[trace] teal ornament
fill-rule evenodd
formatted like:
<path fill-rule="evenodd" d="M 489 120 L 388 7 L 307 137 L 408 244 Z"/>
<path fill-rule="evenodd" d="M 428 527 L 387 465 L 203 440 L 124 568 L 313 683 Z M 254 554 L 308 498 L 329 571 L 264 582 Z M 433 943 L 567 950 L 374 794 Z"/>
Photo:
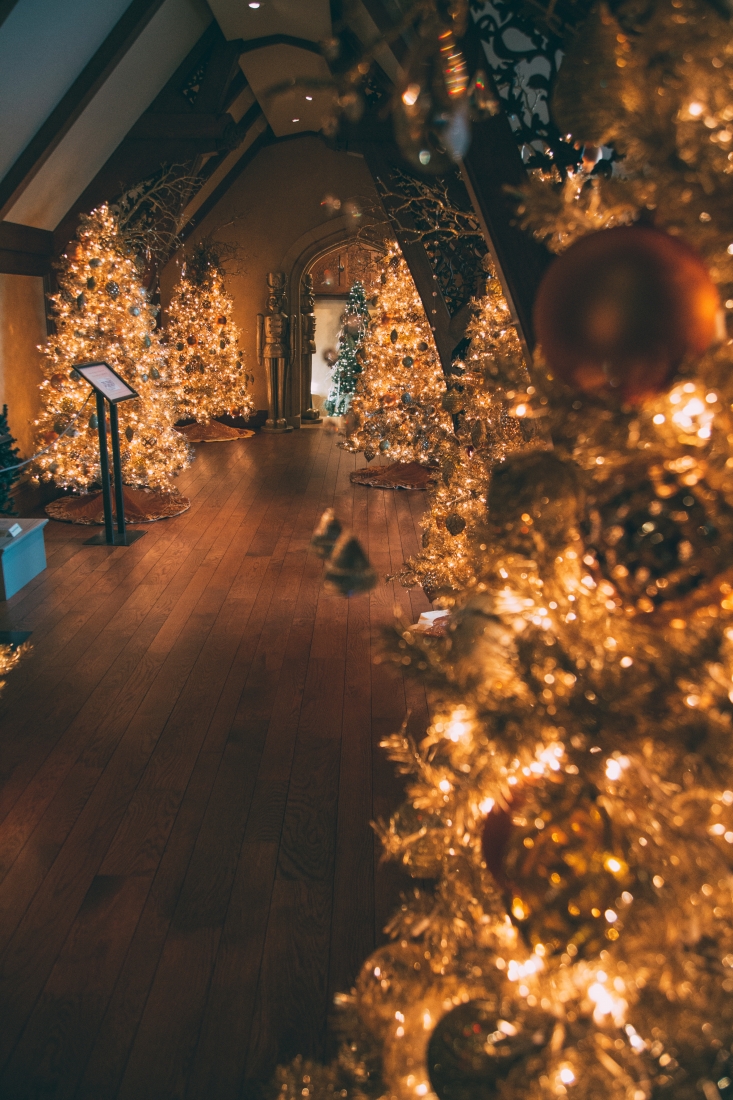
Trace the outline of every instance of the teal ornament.
<path fill-rule="evenodd" d="M 402 361 L 402 365 L 408 368 L 412 367 L 414 363 L 413 357 L 409 356 L 405 356 Z"/>
<path fill-rule="evenodd" d="M 86 279 L 86 285 L 88 289 L 93 290 L 96 285 L 96 279 L 92 276 Z"/>
<path fill-rule="evenodd" d="M 226 344 L 224 340 L 221 340 L 219 343 L 220 348 L 223 349 L 226 347 Z"/>
<path fill-rule="evenodd" d="M 393 329 L 390 334 L 390 339 L 393 344 L 397 344 L 396 343 L 398 339 L 398 333 L 396 329 Z"/>
<path fill-rule="evenodd" d="M 180 351 L 184 350 L 186 345 L 182 342 L 178 342 L 176 345 L 176 349 Z"/>
<path fill-rule="evenodd" d="M 150 336 L 146 334 L 143 339 L 143 343 L 146 348 L 150 347 L 152 343 Z"/>
<path fill-rule="evenodd" d="M 388 440 L 382 440 L 379 444 L 379 451 L 385 452 L 389 450 L 390 444 Z"/>
<path fill-rule="evenodd" d="M 72 370 L 71 372 L 71 376 L 72 380 L 76 381 L 80 380 L 82 376 L 81 376 L 77 370 Z"/>
<path fill-rule="evenodd" d="M 77 296 L 76 301 L 77 310 L 82 311 L 85 305 L 85 300 L 83 292 Z"/>
<path fill-rule="evenodd" d="M 48 468 L 50 473 L 54 474 L 58 471 L 59 467 L 59 463 L 55 461 L 50 463 Z"/>
<path fill-rule="evenodd" d="M 92 258 L 89 262 L 89 267 L 96 268 L 100 266 L 102 261 L 98 258 Z"/>
<path fill-rule="evenodd" d="M 419 351 L 424 352 L 428 350 L 428 346 L 427 342 L 423 341 L 420 341 L 417 346 Z"/>
<path fill-rule="evenodd" d="M 115 300 L 119 297 L 120 289 L 119 284 L 113 280 L 111 280 L 106 284 L 105 289 L 106 292 L 111 299 Z"/>
<path fill-rule="evenodd" d="M 157 368 L 153 367 L 150 372 L 151 377 L 155 380 L 158 380 L 160 377 L 160 373 Z"/>
<path fill-rule="evenodd" d="M 144 382 L 147 382 L 149 377 L 147 373 L 143 373 L 141 376 L 141 380 Z"/>
<path fill-rule="evenodd" d="M 412 398 L 410 392 L 406 392 L 401 395 L 401 400 L 404 405 L 409 406 L 412 402 Z"/>
<path fill-rule="evenodd" d="M 56 421 L 54 424 L 54 430 L 59 436 L 64 432 L 66 425 L 63 421 Z"/>
<path fill-rule="evenodd" d="M 91 430 L 96 430 L 98 427 L 98 418 L 96 413 L 92 413 L 89 418 L 88 425 Z"/>
<path fill-rule="evenodd" d="M 136 317 L 140 315 L 140 308 L 136 306 L 129 307 L 129 312 L 131 315 Z"/>
<path fill-rule="evenodd" d="M 132 441 L 134 437 L 134 430 L 128 425 L 125 430 L 125 436 L 128 442 Z"/>

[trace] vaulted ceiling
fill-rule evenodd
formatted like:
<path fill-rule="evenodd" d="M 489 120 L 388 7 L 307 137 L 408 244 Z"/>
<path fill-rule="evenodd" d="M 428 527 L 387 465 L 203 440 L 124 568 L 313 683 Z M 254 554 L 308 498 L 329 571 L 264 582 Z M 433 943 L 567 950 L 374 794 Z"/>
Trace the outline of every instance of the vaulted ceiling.
<path fill-rule="evenodd" d="M 264 143 L 319 129 L 334 103 L 330 69 L 320 45 L 333 34 L 332 5 L 326 0 L 141 0 L 0 0 L 0 269 L 34 273 L 42 268 L 41 255 L 63 246 L 74 231 L 78 215 L 160 169 L 162 164 L 184 164 L 202 180 L 185 213 L 192 223 L 200 219 Z M 385 0 L 359 0 L 349 5 L 348 31 L 357 47 L 374 41 L 386 16 Z M 376 57 L 386 87 L 398 79 L 399 67 L 395 52 L 383 46 Z"/>

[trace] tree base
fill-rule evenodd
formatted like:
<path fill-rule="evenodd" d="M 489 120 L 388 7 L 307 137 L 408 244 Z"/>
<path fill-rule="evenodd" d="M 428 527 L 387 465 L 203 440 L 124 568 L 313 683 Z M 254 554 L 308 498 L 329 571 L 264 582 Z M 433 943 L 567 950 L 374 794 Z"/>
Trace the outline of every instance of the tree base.
<path fill-rule="evenodd" d="M 191 500 L 176 493 L 169 493 L 147 489 L 123 486 L 123 496 L 126 522 L 131 523 L 152 522 L 177 516 L 188 510 Z M 49 517 L 57 521 L 85 525 L 100 525 L 104 523 L 103 496 L 101 490 L 99 492 L 62 497 L 48 504 L 45 510 Z M 115 503 L 113 494 L 113 513 L 115 510 Z"/>
<path fill-rule="evenodd" d="M 352 473 L 350 479 L 352 483 L 372 487 L 386 489 L 404 489 L 425 490 L 437 480 L 438 472 L 436 468 L 423 466 L 415 462 L 403 463 L 396 462 L 388 466 L 361 469 Z"/>
<path fill-rule="evenodd" d="M 214 420 L 203 423 L 193 423 L 175 428 L 189 443 L 228 441 L 249 438 L 255 434 L 253 430 L 237 428 Z"/>

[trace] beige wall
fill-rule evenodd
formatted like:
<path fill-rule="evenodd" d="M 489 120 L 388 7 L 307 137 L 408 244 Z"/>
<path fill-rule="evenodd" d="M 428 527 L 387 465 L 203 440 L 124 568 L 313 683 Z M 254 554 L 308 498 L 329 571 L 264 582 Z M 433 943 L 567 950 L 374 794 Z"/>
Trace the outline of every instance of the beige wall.
<path fill-rule="evenodd" d="M 306 135 L 264 148 L 235 181 L 213 210 L 208 214 L 186 246 L 186 252 L 204 235 L 240 245 L 242 273 L 228 279 L 228 287 L 234 298 L 234 318 L 240 329 L 248 366 L 256 378 L 254 396 L 257 409 L 266 409 L 267 401 L 264 372 L 256 363 L 256 314 L 266 310 L 266 277 L 268 271 L 283 270 L 289 277 L 301 254 L 316 249 L 322 239 L 325 250 L 331 242 L 353 234 L 355 227 L 344 216 L 329 217 L 322 201 L 327 194 L 337 196 L 342 202 L 357 201 L 364 210 L 373 210 L 377 202 L 373 181 L 363 159 L 347 153 L 330 150 L 318 136 Z M 161 281 L 164 306 L 168 300 L 182 259 L 179 253 L 168 266 Z"/>
<path fill-rule="evenodd" d="M 32 423 L 39 410 L 39 385 L 43 377 L 40 367 L 40 356 L 36 345 L 45 342 L 46 334 L 43 281 L 40 277 L 0 274 L 0 409 L 5 402 L 8 406 L 10 430 L 17 440 L 23 457 L 32 455 L 34 430 Z"/>

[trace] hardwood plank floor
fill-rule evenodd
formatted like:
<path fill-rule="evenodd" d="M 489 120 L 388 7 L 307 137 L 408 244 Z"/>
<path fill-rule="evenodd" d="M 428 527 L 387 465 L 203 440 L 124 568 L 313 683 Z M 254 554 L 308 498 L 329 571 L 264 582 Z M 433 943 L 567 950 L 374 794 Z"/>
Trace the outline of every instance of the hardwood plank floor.
<path fill-rule="evenodd" d="M 388 814 L 400 800 L 400 786 L 377 744 L 406 717 L 417 734 L 428 718 L 425 691 L 371 658 L 396 605 L 412 620 L 430 607 L 421 590 L 406 591 L 384 581 L 418 546 L 416 523 L 426 496 L 353 487 L 348 474 L 364 460 L 341 451 L 324 428 L 197 448 L 197 461 L 179 480 L 192 508 L 174 520 L 148 525 L 146 537 L 128 548 L 84 547 L 89 529 L 50 522 L 46 529 L 48 569 L 0 608 L 0 629 L 32 630 L 33 651 L 11 675 L 0 703 L 0 1098 L 18 1100 L 243 1100 L 295 1053 L 324 1058 L 331 1048 L 328 1020 L 334 993 L 347 988 L 380 935 L 404 882 L 394 868 L 381 866 L 370 819 Z M 329 506 L 358 534 L 382 580 L 374 592 L 345 601 L 322 586 L 323 564 L 309 546 L 321 510 Z"/>

